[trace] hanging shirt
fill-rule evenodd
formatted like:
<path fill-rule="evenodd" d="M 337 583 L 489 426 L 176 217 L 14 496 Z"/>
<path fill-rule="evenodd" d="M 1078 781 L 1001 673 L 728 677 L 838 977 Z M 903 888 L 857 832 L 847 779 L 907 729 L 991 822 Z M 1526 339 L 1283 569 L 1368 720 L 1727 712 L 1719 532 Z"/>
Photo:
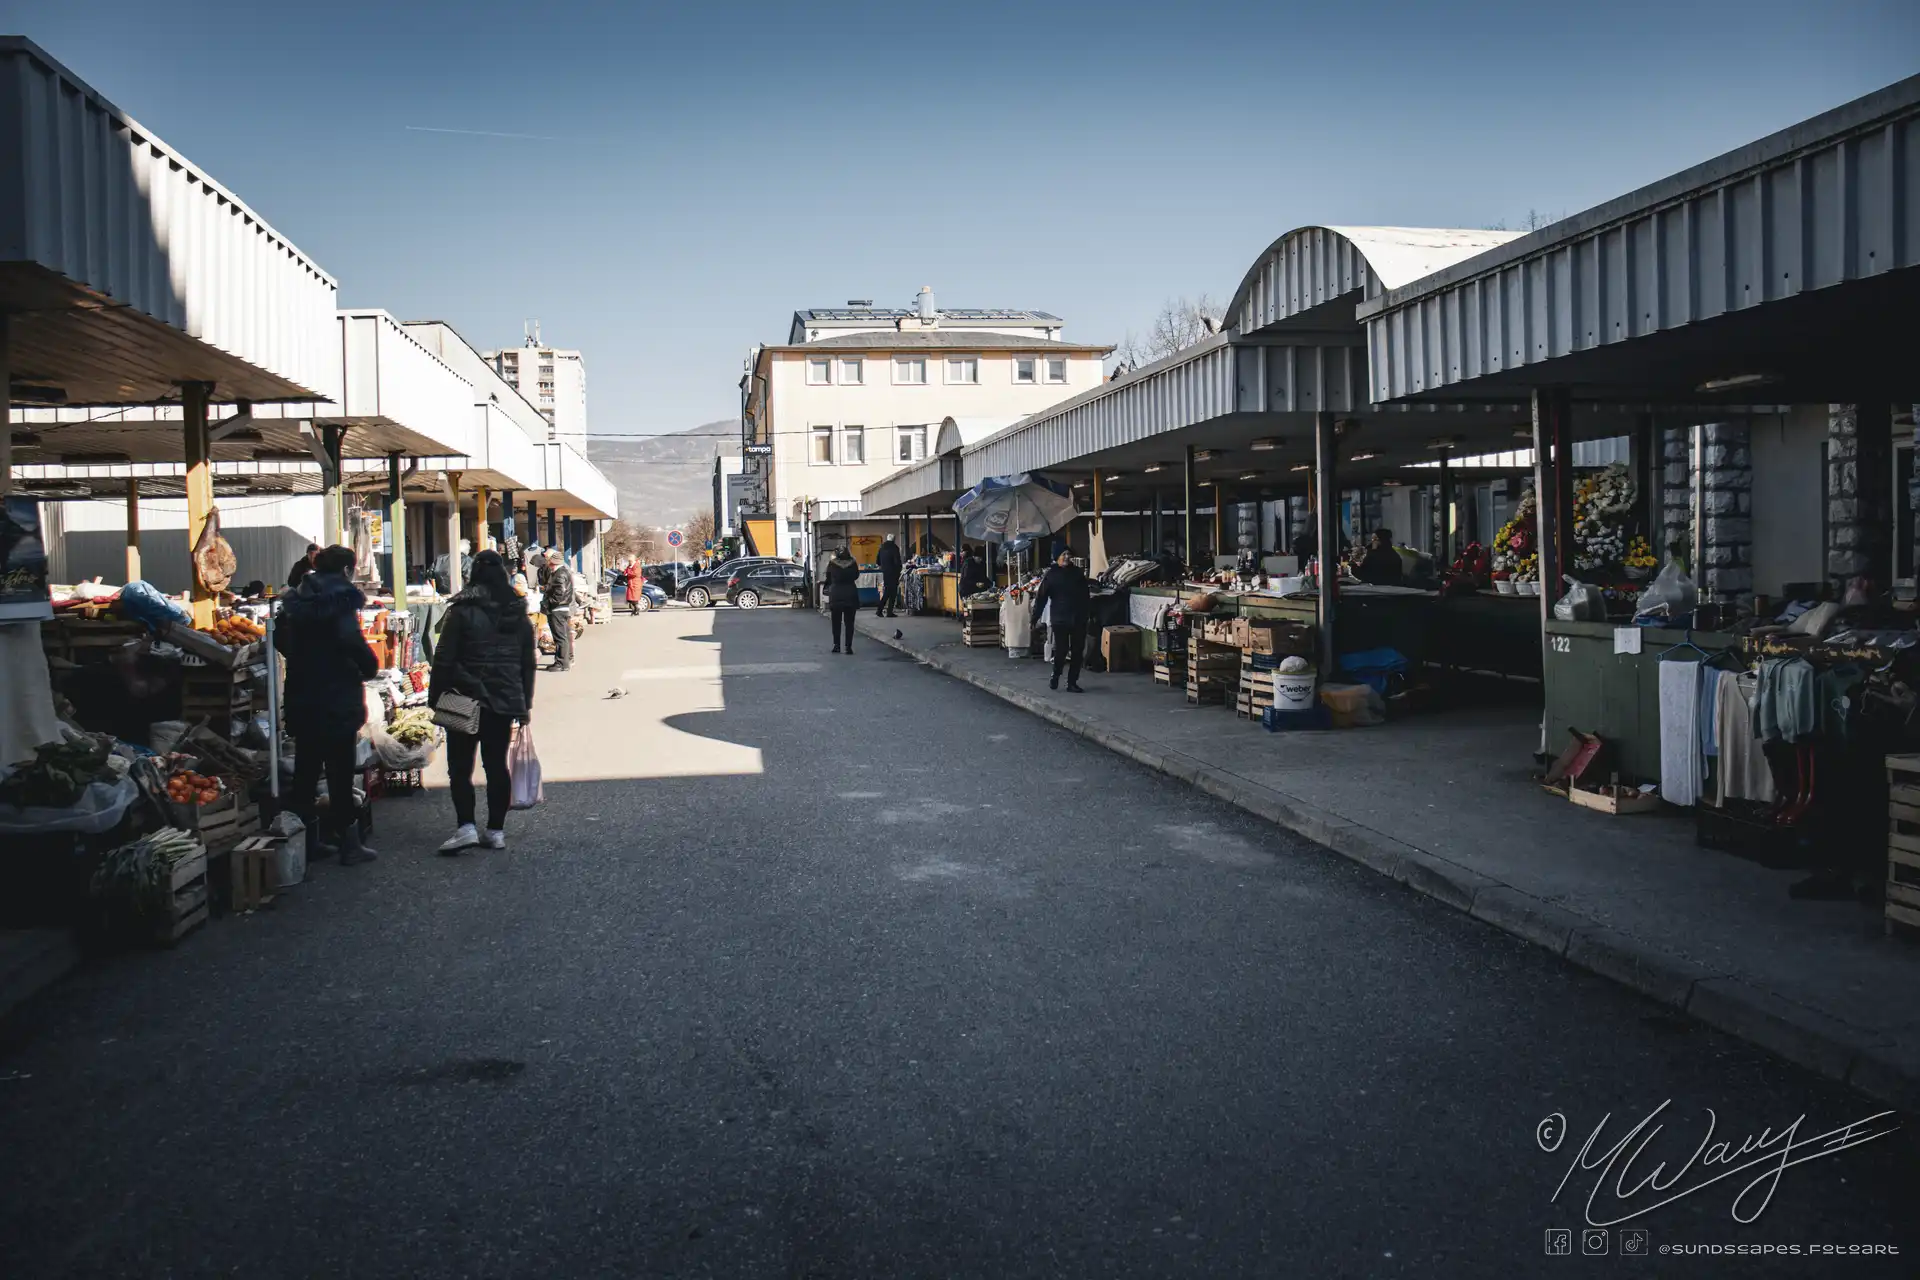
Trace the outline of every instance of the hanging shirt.
<path fill-rule="evenodd" d="M 1702 756 L 1713 759 L 1718 753 L 1716 729 L 1716 713 L 1719 682 L 1727 673 L 1721 668 L 1703 663 L 1701 667 L 1698 721 L 1700 732 Z"/>
<path fill-rule="evenodd" d="M 1719 762 L 1716 804 L 1723 806 L 1729 798 L 1744 799 L 1769 804 L 1776 798 L 1772 776 L 1759 740 L 1754 736 L 1752 702 L 1757 683 L 1753 676 L 1729 675 L 1719 681 L 1716 711 L 1716 736 L 1719 748 Z"/>
<path fill-rule="evenodd" d="M 1764 742 L 1798 743 L 1810 740 L 1815 734 L 1818 720 L 1815 671 L 1804 658 L 1767 658 L 1761 664 L 1753 705 L 1755 733 Z"/>
<path fill-rule="evenodd" d="M 1699 803 L 1702 773 L 1698 722 L 1700 663 L 1694 660 L 1668 660 L 1659 663 L 1658 693 L 1661 767 L 1660 784 L 1662 797 L 1674 805 L 1691 806 Z"/>

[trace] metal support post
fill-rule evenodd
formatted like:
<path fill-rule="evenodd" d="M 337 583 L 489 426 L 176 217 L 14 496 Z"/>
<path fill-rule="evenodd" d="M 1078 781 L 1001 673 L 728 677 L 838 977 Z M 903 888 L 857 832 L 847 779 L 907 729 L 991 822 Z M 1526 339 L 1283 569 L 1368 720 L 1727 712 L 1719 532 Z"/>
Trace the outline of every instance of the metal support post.
<path fill-rule="evenodd" d="M 1184 447 L 1183 547 L 1181 552 L 1183 563 L 1190 572 L 1194 562 L 1194 515 L 1195 493 L 1194 459 L 1195 449 L 1191 444 Z"/>
<path fill-rule="evenodd" d="M 456 471 L 442 472 L 442 481 L 447 501 L 447 545 L 449 595 L 458 594 L 465 586 L 461 560 L 461 518 L 459 496 L 459 485 L 462 472 Z"/>
<path fill-rule="evenodd" d="M 1438 502 L 1440 510 L 1437 549 L 1438 568 L 1443 572 L 1453 563 L 1455 487 L 1451 472 L 1450 451 L 1442 451 L 1439 458 Z"/>
<path fill-rule="evenodd" d="M 1315 513 L 1317 520 L 1316 537 L 1319 566 L 1317 576 L 1320 668 L 1322 678 L 1330 678 L 1337 670 L 1335 631 L 1339 578 L 1337 484 L 1337 435 L 1334 415 L 1329 412 L 1316 413 L 1314 490 L 1318 498 Z"/>
<path fill-rule="evenodd" d="M 401 461 L 402 455 L 398 451 L 389 453 L 388 460 L 389 509 L 387 515 L 390 569 L 390 585 L 394 593 L 397 607 L 405 609 L 408 565 L 407 510 L 404 494 Z"/>

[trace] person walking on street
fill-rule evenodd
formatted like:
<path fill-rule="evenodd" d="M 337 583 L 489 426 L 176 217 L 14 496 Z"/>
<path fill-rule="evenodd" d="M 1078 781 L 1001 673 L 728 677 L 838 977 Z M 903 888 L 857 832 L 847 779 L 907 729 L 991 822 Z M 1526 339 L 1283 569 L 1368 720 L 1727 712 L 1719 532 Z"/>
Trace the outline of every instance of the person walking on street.
<path fill-rule="evenodd" d="M 1058 689 L 1063 666 L 1067 669 L 1068 692 L 1083 692 L 1078 683 L 1083 661 L 1090 607 L 1090 589 L 1088 577 L 1073 561 L 1068 551 L 1062 548 L 1054 564 L 1046 571 L 1033 601 L 1033 615 L 1037 623 L 1044 609 L 1054 649 L 1050 688 Z"/>
<path fill-rule="evenodd" d="M 823 577 L 834 636 L 833 652 L 851 654 L 855 617 L 859 604 L 858 585 L 859 569 L 846 547 L 840 547 L 834 552 Z M 844 648 L 841 640 L 844 628 Z"/>
<path fill-rule="evenodd" d="M 900 583 L 903 570 L 902 554 L 893 534 L 888 534 L 877 553 L 877 564 L 883 576 L 883 588 L 877 611 L 878 617 L 897 617 L 897 610 L 900 598 Z"/>
<path fill-rule="evenodd" d="M 371 861 L 377 854 L 361 844 L 355 795 L 358 732 L 366 720 L 364 682 L 376 676 L 379 663 L 360 629 L 359 613 L 367 599 L 351 582 L 356 557 L 349 548 L 334 545 L 316 554 L 312 570 L 282 604 L 274 635 L 274 646 L 285 661 L 284 720 L 297 745 L 290 808 L 305 821 L 309 857 L 328 855 L 337 847 L 342 866 Z M 327 781 L 333 843 L 324 840 L 318 824 L 316 793 L 323 771 Z"/>
<path fill-rule="evenodd" d="M 433 659 L 428 705 L 436 704 L 443 693 L 452 692 L 473 698 L 481 705 L 477 735 L 448 731 L 448 778 L 456 816 L 456 831 L 437 851 L 448 856 L 481 845 L 496 849 L 505 848 L 504 823 L 512 793 L 507 760 L 513 728 L 530 720 L 536 669 L 535 633 L 524 603 L 512 587 L 503 558 L 491 550 L 475 556 L 473 583 L 452 600 Z M 487 792 L 487 820 L 483 835 L 475 826 L 476 795 L 472 780 L 476 751 L 482 760 Z"/>
<path fill-rule="evenodd" d="M 573 576 L 557 550 L 549 557 L 549 571 L 544 587 L 543 605 L 555 647 L 554 661 L 549 670 L 555 672 L 565 672 L 570 668 L 573 657 L 572 615 L 576 605 L 576 595 Z"/>

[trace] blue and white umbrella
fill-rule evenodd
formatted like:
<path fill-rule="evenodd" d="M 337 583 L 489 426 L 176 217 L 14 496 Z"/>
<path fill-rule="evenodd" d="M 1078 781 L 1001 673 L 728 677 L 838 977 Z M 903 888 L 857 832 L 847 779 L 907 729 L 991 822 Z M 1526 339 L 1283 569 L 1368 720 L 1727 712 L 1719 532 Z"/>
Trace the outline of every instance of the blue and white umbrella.
<path fill-rule="evenodd" d="M 954 502 L 953 508 L 960 520 L 964 536 L 977 541 L 1002 545 L 1043 537 L 1064 528 L 1079 515 L 1070 489 L 1033 472 L 1001 477 L 988 477 Z"/>

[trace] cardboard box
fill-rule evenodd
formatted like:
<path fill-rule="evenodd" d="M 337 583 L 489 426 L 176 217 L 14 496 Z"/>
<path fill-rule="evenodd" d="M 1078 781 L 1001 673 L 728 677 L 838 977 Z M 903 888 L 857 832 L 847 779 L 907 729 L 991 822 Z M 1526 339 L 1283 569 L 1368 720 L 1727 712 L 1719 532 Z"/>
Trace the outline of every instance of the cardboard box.
<path fill-rule="evenodd" d="M 1142 665 L 1143 639 L 1141 629 L 1132 625 L 1113 625 L 1103 628 L 1101 645 L 1102 655 L 1110 672 L 1128 672 L 1140 670 Z"/>
<path fill-rule="evenodd" d="M 1297 655 L 1312 660 L 1315 655 L 1317 637 L 1312 627 L 1304 623 L 1277 619 L 1242 619 L 1247 628 L 1239 646 L 1252 653 L 1285 656 Z"/>

